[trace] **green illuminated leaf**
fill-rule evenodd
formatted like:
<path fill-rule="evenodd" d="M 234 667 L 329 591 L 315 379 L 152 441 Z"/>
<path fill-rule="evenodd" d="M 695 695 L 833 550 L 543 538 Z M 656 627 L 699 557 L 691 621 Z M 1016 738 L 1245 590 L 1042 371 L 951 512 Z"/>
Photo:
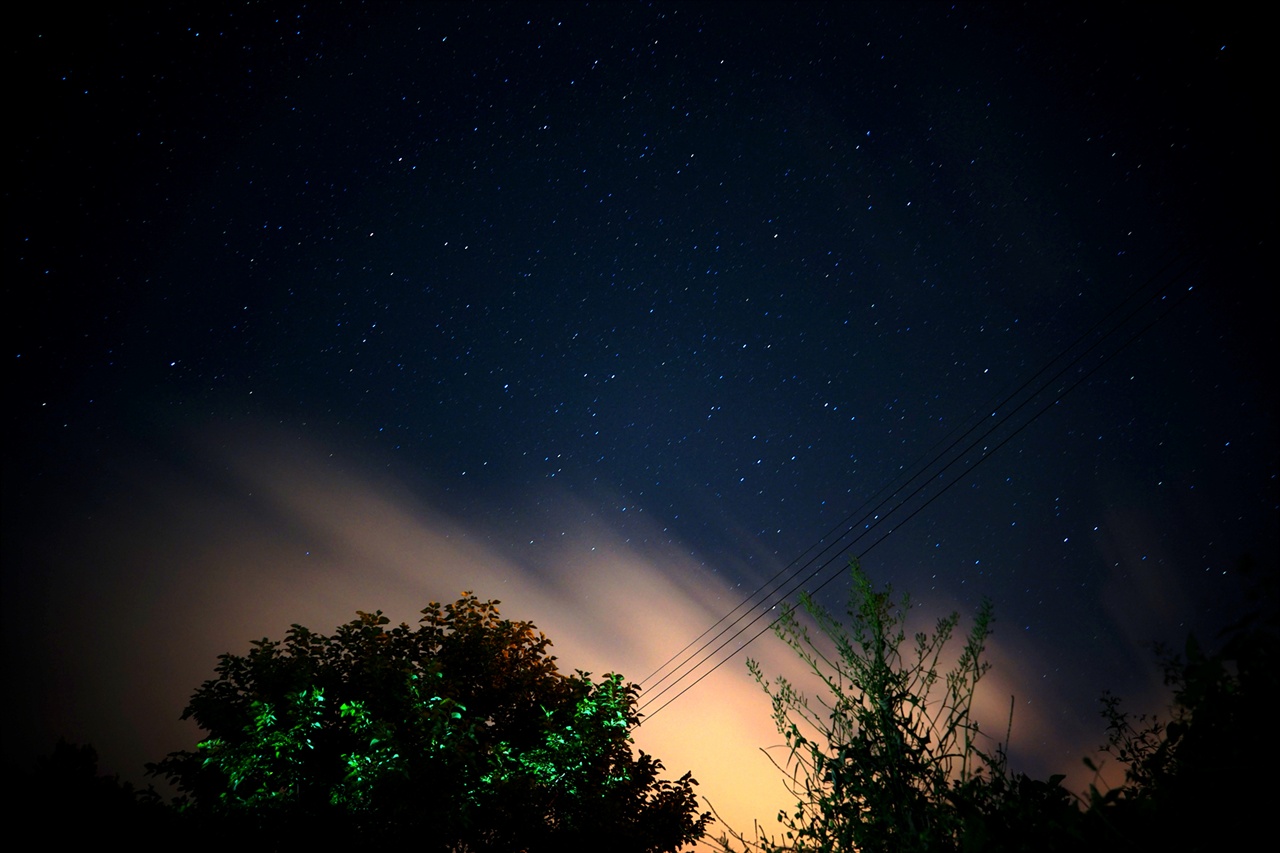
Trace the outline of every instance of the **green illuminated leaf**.
<path fill-rule="evenodd" d="M 583 848 L 583 839 L 621 833 L 636 839 L 650 832 L 655 840 L 636 849 L 672 850 L 702 833 L 710 817 L 698 814 L 690 777 L 674 783 L 658 779 L 659 763 L 629 747 L 637 689 L 612 673 L 596 684 L 588 673 L 560 674 L 546 637 L 530 623 L 502 619 L 496 605 L 467 593 L 453 605 L 429 604 L 416 630 L 404 624 L 393 628 L 380 612 L 362 613 L 328 637 L 293 625 L 283 642 L 254 641 L 247 656 L 221 655 L 216 676 L 195 692 L 185 713 L 209 733 L 198 749 L 198 764 L 173 755 L 164 770 L 192 798 L 194 810 L 251 817 L 256 835 L 289 825 L 320 826 L 329 823 L 381 842 L 407 841 L 426 831 L 448 849 L 478 849 L 475 832 L 485 833 L 484 849 L 562 850 Z"/>

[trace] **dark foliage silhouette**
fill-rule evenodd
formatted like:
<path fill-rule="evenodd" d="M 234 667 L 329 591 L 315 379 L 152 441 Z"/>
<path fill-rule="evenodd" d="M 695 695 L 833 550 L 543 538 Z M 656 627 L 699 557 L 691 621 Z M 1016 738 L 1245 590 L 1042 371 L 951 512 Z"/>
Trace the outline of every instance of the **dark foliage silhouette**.
<path fill-rule="evenodd" d="M 8 794 L 8 802 L 14 818 L 35 820 L 42 816 L 63 815 L 75 817 L 71 820 L 47 820 L 39 823 L 41 843 L 57 848 L 86 844 L 101 844 L 103 838 L 122 837 L 154 843 L 170 840 L 177 825 L 176 815 L 166 807 L 158 793 L 151 787 L 140 789 L 116 776 L 99 773 L 97 750 L 90 744 L 74 744 L 60 738 L 50 755 L 39 757 L 31 771 L 11 769 L 11 779 L 24 780 L 26 784 L 14 784 Z"/>
<path fill-rule="evenodd" d="M 886 851 L 1116 851 L 1140 848 L 1218 851 L 1260 832 L 1267 788 L 1255 778 L 1275 767 L 1276 750 L 1269 737 L 1269 714 L 1279 693 L 1280 631 L 1273 607 L 1228 629 L 1221 651 L 1209 655 L 1192 637 L 1181 656 L 1163 652 L 1160 658 L 1174 700 L 1168 720 L 1128 714 L 1114 696 L 1102 697 L 1108 740 L 1103 749 L 1126 767 L 1125 783 L 1104 791 L 1093 785 L 1083 797 L 1063 789 L 1061 774 L 1043 781 L 1010 771 L 1004 747 L 981 733 L 971 711 L 975 688 L 989 667 L 981 658 L 993 619 L 990 605 L 982 605 L 951 669 L 941 671 L 942 652 L 959 623 L 957 613 L 937 621 L 933 633 L 918 632 L 910 645 L 904 625 L 911 603 L 877 590 L 854 562 L 847 625 L 806 596 L 781 614 L 774 631 L 794 650 L 821 687 L 821 696 L 810 699 L 784 677 L 769 682 L 754 661 L 748 666 L 772 699 L 775 722 L 786 743 L 785 761 L 778 763 L 797 805 L 779 814 L 781 838 L 757 828 L 754 839 L 732 831 L 720 838 L 722 849 L 835 853 Z"/>
<path fill-rule="evenodd" d="M 1097 825 L 1095 834 L 1108 840 L 1112 849 L 1130 849 L 1136 842 L 1184 850 L 1216 850 L 1253 845 L 1253 837 L 1261 831 L 1271 788 L 1260 780 L 1272 774 L 1280 753 L 1271 736 L 1275 703 L 1280 694 L 1280 611 L 1276 605 L 1274 573 L 1252 590 L 1258 608 L 1223 631 L 1220 650 L 1209 653 L 1194 636 L 1188 638 L 1181 654 L 1166 648 L 1157 649 L 1165 683 L 1172 691 L 1173 702 L 1166 717 L 1130 714 L 1117 696 L 1103 695 L 1103 715 L 1107 725 L 1107 742 L 1102 748 L 1125 768 L 1125 783 L 1109 790 L 1090 789 L 1090 817 Z M 1248 562 L 1242 564 L 1242 574 L 1248 574 Z"/>
<path fill-rule="evenodd" d="M 1003 810 L 1016 794 L 1056 803 L 1058 796 L 1052 785 L 1034 791 L 1004 775 L 1002 753 L 980 750 L 978 725 L 971 712 L 974 691 L 989 666 L 980 659 L 993 622 L 990 605 L 982 605 L 952 670 L 942 673 L 939 663 L 959 621 L 958 613 L 937 621 L 933 633 L 917 633 L 909 644 L 904 622 L 911 605 L 906 597 L 894 600 L 891 590 L 878 591 L 854 562 L 847 626 L 807 595 L 801 597 L 800 608 L 785 607 L 774 628 L 777 635 L 794 650 L 824 692 L 812 701 L 783 676 L 770 682 L 753 660 L 748 666 L 773 701 L 775 724 L 786 741 L 786 759 L 780 766 L 797 801 L 795 810 L 777 815 L 784 831 L 781 840 L 760 832 L 756 839 L 737 838 L 745 846 L 768 851 L 940 850 L 961 849 L 972 836 L 991 842 L 993 833 L 980 831 L 988 814 Z"/>

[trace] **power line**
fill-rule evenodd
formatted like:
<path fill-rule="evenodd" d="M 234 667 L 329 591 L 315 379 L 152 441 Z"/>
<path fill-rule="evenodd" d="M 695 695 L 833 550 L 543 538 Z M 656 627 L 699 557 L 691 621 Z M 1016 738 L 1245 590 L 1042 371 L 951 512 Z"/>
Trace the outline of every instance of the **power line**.
<path fill-rule="evenodd" d="M 967 416 L 961 425 L 977 417 L 975 424 L 965 429 L 956 428 L 949 435 L 954 437 L 947 444 L 948 436 L 941 439 L 910 467 L 914 472 L 887 498 L 874 502 L 902 478 L 890 481 L 872 497 L 744 599 L 732 610 L 647 676 L 642 684 L 665 670 L 666 674 L 643 690 L 648 696 L 638 710 L 647 708 L 680 683 L 687 679 L 775 608 L 778 601 L 786 599 L 832 564 L 837 557 L 830 557 L 779 595 L 777 588 L 769 589 L 780 577 L 789 576 L 778 585 L 791 581 L 846 540 L 861 523 L 864 529 L 847 544 L 851 547 L 878 528 L 936 480 L 942 479 L 951 468 L 961 462 L 981 443 L 999 430 L 1016 415 L 1038 398 L 1065 374 L 1116 334 L 1155 301 L 1164 302 L 1169 296 L 1161 295 L 1190 272 L 1197 264 L 1180 253 L 1139 286 L 1014 390 L 1006 394 L 997 395 L 993 400 L 1004 397 L 993 409 L 991 403 Z M 1074 381 L 1058 390 L 1053 398 L 993 446 L 983 446 L 978 459 L 876 539 L 861 554 L 867 554 L 899 527 L 911 519 L 962 479 L 963 474 L 973 470 L 1094 373 L 1139 338 L 1190 295 L 1192 288 L 1188 287 L 1181 298 L 1166 306 L 1165 310 L 1081 373 Z M 993 423 L 988 420 L 1010 404 L 1047 372 L 1105 325 L 1128 304 L 1180 264 L 1180 269 L 1137 305 L 1047 379 L 1043 381 L 1017 405 Z M 988 427 L 908 494 L 883 513 L 863 512 L 868 507 L 883 507 L 934 467 L 971 434 L 986 423 Z M 647 716 L 651 717 L 666 707 L 772 627 L 776 620 L 771 620 L 768 624 Z M 772 599 L 775 603 L 761 611 L 698 660 L 693 660 L 750 615 L 754 606 L 735 618 L 729 618 L 763 594 L 762 605 Z M 730 622 L 672 667 L 673 663 L 726 621 Z M 812 556 L 805 558 L 838 531 L 844 532 Z M 820 590 L 842 573 L 834 572 L 813 591 Z M 651 692 L 667 681 L 671 682 L 655 693 Z M 947 447 L 937 451 L 944 442 Z"/>

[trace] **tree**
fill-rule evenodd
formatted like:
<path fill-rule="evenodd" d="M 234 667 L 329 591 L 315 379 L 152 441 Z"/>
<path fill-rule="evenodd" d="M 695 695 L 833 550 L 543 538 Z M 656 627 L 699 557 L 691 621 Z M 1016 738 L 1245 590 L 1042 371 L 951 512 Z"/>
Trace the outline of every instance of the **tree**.
<path fill-rule="evenodd" d="M 1102 748 L 1125 768 L 1125 783 L 1104 792 L 1091 786 L 1088 816 L 1095 834 L 1106 842 L 1095 849 L 1130 849 L 1139 841 L 1152 846 L 1191 851 L 1246 847 L 1263 833 L 1272 786 L 1262 781 L 1274 773 L 1278 755 L 1270 733 L 1276 697 L 1280 696 L 1280 608 L 1276 601 L 1275 572 L 1263 578 L 1256 592 L 1262 605 L 1222 632 L 1223 643 L 1217 652 L 1208 652 L 1193 635 L 1187 638 L 1182 654 L 1156 647 L 1166 686 L 1172 690 L 1172 703 L 1165 718 L 1126 712 L 1119 698 L 1105 693 L 1102 714 L 1107 723 L 1107 742 Z M 1242 575 L 1250 566 L 1242 560 Z"/>
<path fill-rule="evenodd" d="M 293 624 L 283 641 L 256 640 L 247 655 L 222 654 L 214 678 L 197 689 L 183 713 L 209 734 L 194 751 L 175 752 L 150 770 L 173 781 L 185 796 L 184 811 L 214 832 L 251 833 L 267 848 L 295 848 L 299 840 L 411 842 L 417 849 L 476 852 L 566 850 L 606 844 L 619 851 L 677 851 L 702 836 L 711 816 L 699 813 L 689 773 L 674 782 L 658 778 L 663 765 L 643 752 L 633 757 L 629 731 L 640 721 L 634 705 L 638 688 L 612 673 L 595 682 L 588 673 L 560 674 L 549 641 L 532 623 L 501 619 L 497 604 L 466 593 L 453 605 L 429 604 L 415 630 L 403 623 L 392 629 L 382 612 L 363 613 L 328 637 Z"/>
<path fill-rule="evenodd" d="M 904 623 L 911 604 L 906 596 L 895 601 L 890 588 L 878 592 L 854 561 L 847 627 L 808 595 L 801 595 L 800 609 L 786 605 L 774 626 L 775 633 L 795 651 L 826 692 L 814 703 L 781 675 L 770 683 L 755 660 L 747 665 L 772 700 L 775 723 L 786 741 L 787 757 L 781 768 L 798 805 L 777 815 L 785 833 L 781 842 L 760 834 L 753 841 L 737 835 L 737 842 L 764 851 L 901 851 L 1063 849 L 1072 838 L 1079 813 L 1057 775 L 1046 782 L 1008 774 L 1003 748 L 980 749 L 978 725 L 972 714 L 973 693 L 989 666 L 981 658 L 993 619 L 990 603 L 982 604 L 953 668 L 940 672 L 942 655 L 958 624 L 958 613 L 938 620 L 932 634 L 920 632 L 909 646 Z M 724 837 L 721 846 L 732 851 L 731 839 Z"/>
<path fill-rule="evenodd" d="M 60 737 L 51 754 L 39 757 L 32 768 L 8 767 L 7 798 L 12 815 L 45 816 L 40 831 L 42 844 L 60 849 L 71 849 L 88 844 L 100 844 L 103 838 L 124 837 L 146 844 L 164 844 L 172 840 L 175 820 L 154 788 L 139 789 L 117 776 L 99 773 L 97 750 L 90 744 L 73 744 Z"/>
<path fill-rule="evenodd" d="M 1108 739 L 1103 748 L 1125 768 L 1125 782 L 1103 792 L 1092 785 L 1083 799 L 1061 788 L 1062 774 L 1042 781 L 1010 772 L 1004 747 L 981 748 L 979 728 L 971 713 L 975 688 L 989 667 L 980 658 L 993 621 L 990 604 L 982 604 L 953 668 L 941 674 L 942 652 L 959 623 L 955 613 L 938 621 L 933 633 L 917 633 L 908 647 L 905 623 L 910 601 L 876 589 L 854 562 L 847 626 L 806 595 L 798 608 L 786 607 L 773 628 L 818 679 L 825 694 L 814 704 L 784 677 L 769 683 L 755 661 L 747 663 L 772 700 L 775 721 L 788 749 L 783 770 L 797 806 L 777 816 L 785 831 L 781 842 L 758 832 L 754 841 L 739 834 L 719 839 L 726 853 L 734 853 L 734 843 L 767 853 L 962 851 L 1116 851 L 1145 847 L 1195 851 L 1244 846 L 1263 835 L 1277 750 L 1268 734 L 1275 697 L 1280 696 L 1280 612 L 1273 573 L 1264 606 L 1225 630 L 1222 648 L 1211 655 L 1191 636 L 1182 655 L 1162 651 L 1159 658 L 1174 701 L 1166 718 L 1130 715 L 1110 693 L 1102 699 Z"/>

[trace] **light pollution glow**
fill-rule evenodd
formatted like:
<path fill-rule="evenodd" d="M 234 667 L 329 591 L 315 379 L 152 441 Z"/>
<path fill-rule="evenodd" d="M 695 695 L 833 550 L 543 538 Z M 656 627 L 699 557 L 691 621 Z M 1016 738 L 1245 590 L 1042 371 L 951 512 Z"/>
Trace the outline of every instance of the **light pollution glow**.
<path fill-rule="evenodd" d="M 520 563 L 489 534 L 415 498 L 394 482 L 377 481 L 369 470 L 347 471 L 327 448 L 267 432 L 242 430 L 195 439 L 199 463 L 180 470 L 172 465 L 122 467 L 111 499 L 66 530 L 52 566 L 67 622 L 53 651 L 59 662 L 49 704 L 37 710 L 44 730 L 98 745 L 105 767 L 123 772 L 195 742 L 195 728 L 176 719 L 194 687 L 210 676 L 218 653 L 247 651 L 250 638 L 281 637 L 292 622 L 325 632 L 354 617 L 355 611 L 381 609 L 395 621 L 414 623 L 428 600 L 453 601 L 465 589 L 500 601 L 504 617 L 532 621 L 551 638 L 561 669 L 621 673 L 632 681 L 646 676 L 740 601 L 743 594 L 670 546 L 646 550 L 588 515 L 570 494 L 557 496 L 562 531 L 536 568 Z M 636 745 L 661 759 L 672 778 L 690 769 L 720 816 L 734 829 L 749 830 L 755 820 L 773 832 L 778 809 L 792 806 L 777 771 L 760 749 L 779 744 L 767 698 L 749 675 L 741 653 L 636 731 Z M 979 690 L 978 714 L 985 730 L 1003 737 L 1011 694 L 1019 697 L 1013 732 L 1014 756 L 1082 756 L 1100 741 L 1071 744 L 1058 735 L 1047 703 L 1032 693 L 1039 663 L 1000 641 L 999 632 L 987 646 L 994 666 Z M 749 648 L 766 673 L 797 677 L 797 660 L 768 634 Z M 933 618 L 916 611 L 912 631 L 931 627 Z M 1077 791 L 1090 781 L 1078 773 L 1069 780 Z M 1079 759 L 1062 771 L 1079 771 Z"/>

